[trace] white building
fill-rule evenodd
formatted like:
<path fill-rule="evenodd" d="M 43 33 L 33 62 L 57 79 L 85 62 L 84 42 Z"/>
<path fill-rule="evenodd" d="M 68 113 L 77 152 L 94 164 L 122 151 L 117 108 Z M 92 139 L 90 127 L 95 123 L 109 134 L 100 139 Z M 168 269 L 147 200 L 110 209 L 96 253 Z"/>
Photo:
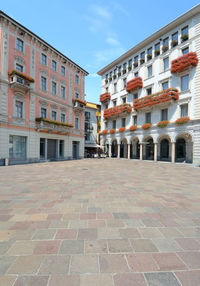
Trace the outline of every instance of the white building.
<path fill-rule="evenodd" d="M 200 4 L 193 8 L 153 34 L 99 71 L 98 74 L 102 76 L 102 93 L 100 99 L 102 106 L 102 129 L 101 144 L 106 146 L 109 151 L 109 156 L 153 160 L 159 160 L 175 162 L 186 162 L 200 165 L 200 64 L 198 64 L 198 58 L 200 58 Z"/>

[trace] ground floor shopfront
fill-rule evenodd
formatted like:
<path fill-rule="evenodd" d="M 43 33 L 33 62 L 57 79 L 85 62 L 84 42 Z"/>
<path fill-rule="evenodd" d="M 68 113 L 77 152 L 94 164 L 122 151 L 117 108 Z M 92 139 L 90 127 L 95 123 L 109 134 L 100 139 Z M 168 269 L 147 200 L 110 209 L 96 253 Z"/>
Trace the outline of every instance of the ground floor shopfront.
<path fill-rule="evenodd" d="M 132 159 L 149 160 L 159 161 L 178 162 L 194 163 L 196 165 L 200 165 L 200 123 L 195 124 L 187 124 L 187 126 L 176 126 L 166 127 L 161 130 L 153 127 L 146 131 L 142 130 L 137 130 L 133 132 L 129 131 L 126 131 L 122 133 L 115 132 L 113 135 L 109 134 L 101 137 L 101 143 L 103 146 L 109 157 L 124 158 Z"/>

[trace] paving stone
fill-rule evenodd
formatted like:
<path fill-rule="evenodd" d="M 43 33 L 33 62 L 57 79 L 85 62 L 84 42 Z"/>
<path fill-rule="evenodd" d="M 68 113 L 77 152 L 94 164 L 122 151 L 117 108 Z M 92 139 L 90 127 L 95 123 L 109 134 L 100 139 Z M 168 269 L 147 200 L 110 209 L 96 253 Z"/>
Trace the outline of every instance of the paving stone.
<path fill-rule="evenodd" d="M 182 249 L 179 245 L 174 239 L 169 239 L 171 238 L 165 239 L 156 238 L 152 239 L 153 242 L 160 252 L 172 252 L 181 251 Z"/>
<path fill-rule="evenodd" d="M 178 230 L 185 236 L 183 237 L 187 237 L 190 238 L 188 237 L 195 238 L 200 238 L 200 227 L 179 227 Z"/>
<path fill-rule="evenodd" d="M 101 255 L 99 256 L 100 270 L 101 273 L 118 273 L 129 272 L 129 269 L 125 258 L 124 255 L 116 254 L 107 255 L 105 254 L 106 255 Z"/>
<path fill-rule="evenodd" d="M 97 219 L 112 219 L 113 217 L 114 216 L 110 213 L 100 213 L 98 214 L 97 215 Z"/>
<path fill-rule="evenodd" d="M 116 253 L 127 252 L 131 252 L 133 251 L 131 246 L 128 240 L 129 239 L 111 239 L 107 240 L 108 245 L 108 249 L 110 253 Z"/>
<path fill-rule="evenodd" d="M 58 253 L 58 251 L 60 246 L 60 242 L 59 240 L 49 241 L 46 240 L 42 241 L 37 242 L 37 243 L 34 250 L 34 254 L 54 254 Z"/>
<path fill-rule="evenodd" d="M 4 255 L 12 245 L 12 242 L 10 241 L 2 241 L 4 242 L 0 242 L 0 255 Z"/>
<path fill-rule="evenodd" d="M 137 252 L 158 252 L 158 250 L 156 246 L 154 244 L 150 239 L 131 239 L 131 243 L 134 251 Z"/>
<path fill-rule="evenodd" d="M 143 224 L 147 227 L 162 227 L 163 225 L 159 220 L 153 219 L 149 219 L 145 218 L 147 219 L 142 219 Z"/>
<path fill-rule="evenodd" d="M 185 270 L 186 268 L 186 266 L 175 253 L 155 253 L 154 255 L 153 253 L 153 258 L 154 258 L 158 265 L 160 270 L 163 271 L 167 271 L 172 270 L 170 271 L 179 270 Z"/>
<path fill-rule="evenodd" d="M 54 236 L 56 232 L 56 230 L 52 229 L 38 229 L 40 230 L 36 231 L 32 238 L 32 240 L 40 240 L 53 239 Z"/>
<path fill-rule="evenodd" d="M 13 230 L 0 230 L 0 241 L 7 241 L 14 235 L 15 231 Z"/>
<path fill-rule="evenodd" d="M 147 281 L 149 285 L 150 286 L 181 286 L 181 285 L 178 281 L 173 273 L 169 272 L 161 272 L 159 273 L 146 273 L 144 274 Z"/>
<path fill-rule="evenodd" d="M 88 208 L 88 213 L 101 213 L 102 209 L 99 207 L 92 207 Z"/>
<path fill-rule="evenodd" d="M 175 274 L 179 280 L 181 282 L 182 286 L 195 286 L 199 285 L 200 279 L 200 270 L 192 270 L 194 271 L 189 271 L 175 272 Z"/>
<path fill-rule="evenodd" d="M 141 236 L 137 229 L 135 228 L 126 228 L 122 229 L 119 229 L 120 235 L 122 238 L 140 238 Z"/>
<path fill-rule="evenodd" d="M 35 274 L 37 271 L 40 265 L 43 258 L 43 256 L 36 256 L 31 255 L 31 256 L 18 256 L 12 265 L 9 269 L 7 273 L 10 274 L 20 274 L 18 275 L 25 274 Z"/>
<path fill-rule="evenodd" d="M 4 274 L 6 273 L 8 269 L 14 261 L 17 258 L 13 256 L 14 257 L 10 256 L 0 256 L 0 274 Z"/>
<path fill-rule="evenodd" d="M 13 286 L 14 283 L 17 277 L 18 276 L 0 276 L 0 286 Z"/>
<path fill-rule="evenodd" d="M 85 251 L 86 255 L 88 253 L 106 253 L 108 252 L 107 245 L 107 244 L 106 240 L 95 240 L 91 241 L 85 241 Z"/>
<path fill-rule="evenodd" d="M 200 252 L 178 252 L 177 254 L 188 267 L 188 268 L 193 269 L 199 269 L 200 267 Z"/>
<path fill-rule="evenodd" d="M 33 254 L 33 252 L 37 242 L 33 241 L 25 240 L 19 240 L 21 241 L 16 241 L 10 248 L 7 253 L 7 255 L 11 255 L 9 256 L 16 255 L 29 255 Z"/>
<path fill-rule="evenodd" d="M 59 253 L 62 254 L 82 254 L 84 251 L 84 241 L 82 240 L 63 240 L 60 247 Z"/>
<path fill-rule="evenodd" d="M 124 273 L 122 274 L 118 274 L 114 275 L 113 279 L 114 279 L 115 286 L 147 286 L 147 285 L 145 281 L 144 276 L 142 274 L 128 273 Z"/>
<path fill-rule="evenodd" d="M 50 279 L 50 281 L 48 285 L 49 286 L 65 286 L 63 285 L 69 286 L 67 285 L 72 286 L 80 286 L 80 279 L 79 275 L 52 275 Z"/>
<path fill-rule="evenodd" d="M 51 228 L 55 229 L 56 227 L 56 229 L 61 228 L 68 228 L 69 222 L 68 221 L 64 221 L 54 220 L 55 221 L 50 221 L 49 228 Z"/>
<path fill-rule="evenodd" d="M 101 239 L 110 239 L 119 238 L 120 236 L 119 229 L 115 228 L 101 228 L 99 229 L 98 230 L 98 238 Z"/>
<path fill-rule="evenodd" d="M 88 226 L 88 221 L 86 220 L 72 220 L 70 221 L 69 222 L 69 227 L 67 228 L 76 229 L 86 229 Z"/>
<path fill-rule="evenodd" d="M 89 275 L 81 275 L 80 282 L 80 286 L 104 286 L 102 285 L 109 286 L 113 286 L 113 283 L 112 276 L 108 274 L 102 274 L 100 275 L 96 274 L 93 274 Z"/>
<path fill-rule="evenodd" d="M 159 228 L 159 231 L 167 238 L 174 238 L 183 237 L 183 235 L 177 228 L 173 227 L 165 227 L 163 228 Z"/>
<path fill-rule="evenodd" d="M 93 228 L 95 229 L 79 229 L 78 234 L 78 238 L 76 239 L 80 240 L 85 239 L 89 240 L 93 240 L 97 239 L 97 229 Z"/>
<path fill-rule="evenodd" d="M 80 218 L 81 220 L 85 220 L 96 219 L 96 214 L 94 213 L 88 213 L 84 214 L 80 214 Z"/>
<path fill-rule="evenodd" d="M 129 217 L 128 213 L 113 213 L 113 217 L 116 219 L 129 219 Z"/>
<path fill-rule="evenodd" d="M 196 240 L 193 238 L 177 238 L 176 241 L 180 246 L 183 250 L 188 250 L 188 251 L 192 250 L 190 251 L 195 250 L 200 250 L 200 243 Z"/>
<path fill-rule="evenodd" d="M 97 228 L 106 227 L 106 225 L 105 220 L 89 220 L 88 223 L 88 228 Z"/>
<path fill-rule="evenodd" d="M 158 266 L 153 258 L 152 254 L 146 253 L 145 254 L 141 253 L 136 253 L 138 254 L 130 254 L 126 255 L 129 266 L 133 272 L 144 272 L 160 270 Z"/>
<path fill-rule="evenodd" d="M 60 255 L 59 256 L 55 255 L 49 255 L 45 257 L 44 257 L 39 270 L 39 275 L 43 275 L 56 274 L 54 275 L 61 274 L 67 274 L 69 270 L 69 268 L 70 256 Z"/>
<path fill-rule="evenodd" d="M 107 227 L 111 227 L 116 228 L 114 227 L 119 228 L 124 227 L 124 224 L 122 220 L 118 219 L 108 219 L 107 221 L 106 219 L 107 225 Z"/>
<path fill-rule="evenodd" d="M 48 281 L 49 277 L 47 276 L 21 276 L 19 277 L 18 277 L 14 285 L 15 286 L 28 286 L 26 285 L 31 286 L 47 286 Z"/>
<path fill-rule="evenodd" d="M 139 233 L 140 233 L 143 238 L 164 238 L 163 234 L 156 228 L 154 227 L 148 227 L 146 228 L 138 228 Z"/>
<path fill-rule="evenodd" d="M 77 233 L 77 230 L 69 229 L 59 229 L 56 234 L 55 239 L 76 239 L 77 235 L 78 231 Z"/>
<path fill-rule="evenodd" d="M 82 274 L 99 273 L 98 255 L 75 255 L 73 257 L 72 255 L 70 266 L 70 273 L 73 274 Z"/>

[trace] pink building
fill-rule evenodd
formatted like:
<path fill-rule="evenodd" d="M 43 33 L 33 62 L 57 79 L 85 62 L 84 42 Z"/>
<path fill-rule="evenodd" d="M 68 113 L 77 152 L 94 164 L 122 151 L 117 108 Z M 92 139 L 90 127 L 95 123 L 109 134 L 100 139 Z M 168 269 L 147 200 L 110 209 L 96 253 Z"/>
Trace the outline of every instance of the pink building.
<path fill-rule="evenodd" d="M 9 164 L 28 162 L 35 162 L 49 160 L 63 160 L 81 158 L 84 156 L 84 137 L 85 77 L 88 73 L 83 69 L 64 55 L 29 30 L 24 27 L 4 13 L 0 11 L 0 164 L 3 164 L 5 158 L 9 158 Z"/>

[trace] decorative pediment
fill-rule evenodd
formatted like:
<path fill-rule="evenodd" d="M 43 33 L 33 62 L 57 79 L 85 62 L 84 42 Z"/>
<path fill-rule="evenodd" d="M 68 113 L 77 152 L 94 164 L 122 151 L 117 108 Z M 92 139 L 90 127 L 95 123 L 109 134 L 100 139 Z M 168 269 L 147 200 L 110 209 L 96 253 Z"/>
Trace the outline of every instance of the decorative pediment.
<path fill-rule="evenodd" d="M 25 60 L 21 57 L 19 56 L 15 56 L 15 59 L 18 63 L 23 65 L 24 63 L 25 65 Z"/>

